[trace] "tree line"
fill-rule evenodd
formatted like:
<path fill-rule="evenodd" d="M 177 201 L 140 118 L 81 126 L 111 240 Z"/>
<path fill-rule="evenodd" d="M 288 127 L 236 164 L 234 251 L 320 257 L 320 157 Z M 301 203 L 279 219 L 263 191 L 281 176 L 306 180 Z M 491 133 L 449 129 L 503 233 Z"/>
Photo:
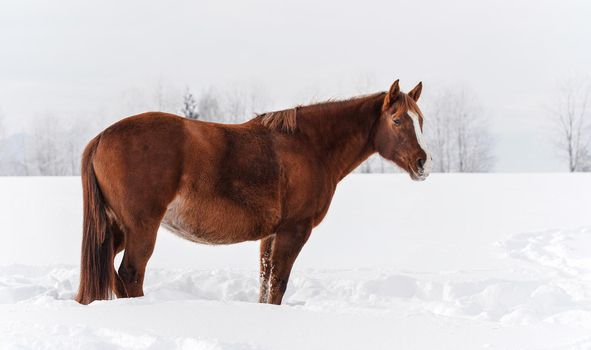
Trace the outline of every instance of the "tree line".
<path fill-rule="evenodd" d="M 433 158 L 433 172 L 491 172 L 494 168 L 494 139 L 487 113 L 473 92 L 464 88 L 443 88 L 420 102 L 425 118 L 424 129 Z M 44 176 L 65 175 L 79 175 L 80 155 L 87 142 L 95 135 L 116 119 L 96 118 L 57 118 L 51 115 L 43 115 L 36 118 L 28 131 L 8 136 L 3 127 L 3 115 L 0 109 L 0 175 L 40 175 Z M 122 107 L 118 111 L 120 117 L 150 110 L 158 110 L 182 115 L 187 118 L 226 123 L 237 123 L 252 118 L 253 114 L 266 111 L 271 104 L 268 96 L 259 89 L 223 89 L 211 87 L 196 94 L 189 88 L 179 91 L 167 89 L 160 82 L 151 94 L 135 90 L 128 91 L 119 103 Z M 587 104 L 591 85 L 586 81 L 575 83 L 571 81 L 561 83 L 558 90 L 558 103 L 547 114 L 555 140 L 556 149 L 568 162 L 568 171 L 591 171 L 591 154 L 590 149 L 591 129 Z M 394 165 L 375 155 L 359 166 L 356 172 L 367 173 L 399 172 Z"/>
<path fill-rule="evenodd" d="M 68 118 L 61 118 L 51 114 L 43 114 L 36 117 L 27 130 L 13 135 L 5 135 L 3 124 L 3 115 L 0 111 L 0 176 L 68 176 L 80 174 L 80 162 L 83 149 L 92 138 L 110 124 L 123 117 L 153 110 L 183 115 L 188 118 L 224 123 L 237 123 L 247 120 L 256 112 L 265 111 L 267 98 L 260 89 L 224 89 L 212 87 L 203 91 L 197 96 L 188 89 L 181 93 L 172 88 L 167 88 L 159 82 L 153 91 L 130 89 L 124 92 L 117 103 L 118 107 L 107 113 L 115 117 L 106 116 L 107 112 L 97 113 L 91 116 Z"/>

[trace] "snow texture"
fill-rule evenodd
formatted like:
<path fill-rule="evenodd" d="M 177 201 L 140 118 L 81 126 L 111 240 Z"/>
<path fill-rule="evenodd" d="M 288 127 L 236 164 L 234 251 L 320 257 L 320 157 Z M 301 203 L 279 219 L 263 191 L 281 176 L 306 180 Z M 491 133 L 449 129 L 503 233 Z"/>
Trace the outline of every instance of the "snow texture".
<path fill-rule="evenodd" d="M 297 262 L 282 306 L 258 305 L 257 245 L 249 243 L 232 247 L 204 247 L 184 242 L 162 230 L 152 263 L 148 267 L 144 297 L 95 302 L 85 307 L 73 301 L 78 281 L 78 268 L 75 260 L 79 243 L 79 186 L 77 178 L 34 179 L 0 178 L 0 190 L 15 196 L 1 198 L 0 248 L 9 255 L 0 255 L 0 349 L 393 349 L 591 349 L 591 224 L 588 210 L 591 176 L 545 175 L 436 175 L 418 186 L 403 175 L 353 176 L 340 187 L 327 219 L 313 236 Z M 77 251 L 57 256 L 63 247 Z"/>

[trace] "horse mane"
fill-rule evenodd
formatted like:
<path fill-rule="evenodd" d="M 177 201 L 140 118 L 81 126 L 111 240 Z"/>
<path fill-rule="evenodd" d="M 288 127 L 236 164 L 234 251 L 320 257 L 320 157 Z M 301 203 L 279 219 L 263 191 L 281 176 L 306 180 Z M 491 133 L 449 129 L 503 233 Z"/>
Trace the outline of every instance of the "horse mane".
<path fill-rule="evenodd" d="M 296 107 L 289 109 L 277 111 L 269 112 L 258 115 L 260 118 L 261 124 L 270 129 L 282 132 L 288 133 L 292 133 L 296 130 L 297 126 L 297 111 L 300 106 L 296 106 Z"/>
<path fill-rule="evenodd" d="M 321 114 L 329 112 L 334 108 L 349 106 L 355 103 L 363 103 L 371 99 L 384 96 L 386 92 L 381 92 L 372 94 L 357 96 L 343 100 L 338 100 L 330 99 L 326 101 L 316 103 L 308 105 L 301 105 L 288 109 L 258 114 L 255 119 L 258 119 L 262 125 L 272 130 L 290 134 L 294 132 L 298 129 L 298 115 L 302 112 L 317 112 Z"/>

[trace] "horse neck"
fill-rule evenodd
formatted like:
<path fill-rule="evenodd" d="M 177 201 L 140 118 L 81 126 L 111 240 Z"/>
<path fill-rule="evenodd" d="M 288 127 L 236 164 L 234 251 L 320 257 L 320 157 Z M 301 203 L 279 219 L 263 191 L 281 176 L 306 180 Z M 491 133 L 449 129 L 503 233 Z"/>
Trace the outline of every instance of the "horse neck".
<path fill-rule="evenodd" d="M 373 127 L 379 117 L 381 108 L 383 102 L 384 94 L 378 94 L 343 102 L 334 102 L 318 106 L 311 106 L 309 111 L 304 106 L 299 113 L 298 122 L 301 129 L 308 137 L 316 151 L 316 155 L 325 166 L 327 170 L 336 181 L 340 180 L 352 171 L 372 154 L 376 152 L 372 141 L 373 137 Z"/>

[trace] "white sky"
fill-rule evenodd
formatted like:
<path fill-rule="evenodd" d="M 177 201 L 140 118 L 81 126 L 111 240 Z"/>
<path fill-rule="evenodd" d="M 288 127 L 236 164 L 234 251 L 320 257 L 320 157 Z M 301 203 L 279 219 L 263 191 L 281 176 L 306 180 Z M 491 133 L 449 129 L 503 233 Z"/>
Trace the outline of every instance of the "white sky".
<path fill-rule="evenodd" d="M 424 99 L 429 98 L 429 86 L 465 86 L 474 90 L 491 120 L 496 138 L 497 171 L 563 171 L 566 165 L 552 148 L 545 109 L 556 101 L 554 90 L 558 78 L 591 74 L 591 3 L 587 1 L 472 1 L 468 0 L 428 1 L 361 1 L 352 6 L 344 1 L 79 1 L 14 0 L 0 2 L 0 106 L 10 130 L 14 132 L 30 121 L 48 114 L 86 117 L 89 111 L 102 109 L 128 88 L 153 87 L 158 81 L 180 87 L 190 86 L 197 91 L 211 85 L 263 85 L 279 107 L 303 102 L 312 95 L 343 96 L 359 90 L 360 81 L 370 78 L 370 92 L 386 89 L 395 78 L 400 78 L 404 90 L 409 90 L 421 79 L 425 84 Z"/>

